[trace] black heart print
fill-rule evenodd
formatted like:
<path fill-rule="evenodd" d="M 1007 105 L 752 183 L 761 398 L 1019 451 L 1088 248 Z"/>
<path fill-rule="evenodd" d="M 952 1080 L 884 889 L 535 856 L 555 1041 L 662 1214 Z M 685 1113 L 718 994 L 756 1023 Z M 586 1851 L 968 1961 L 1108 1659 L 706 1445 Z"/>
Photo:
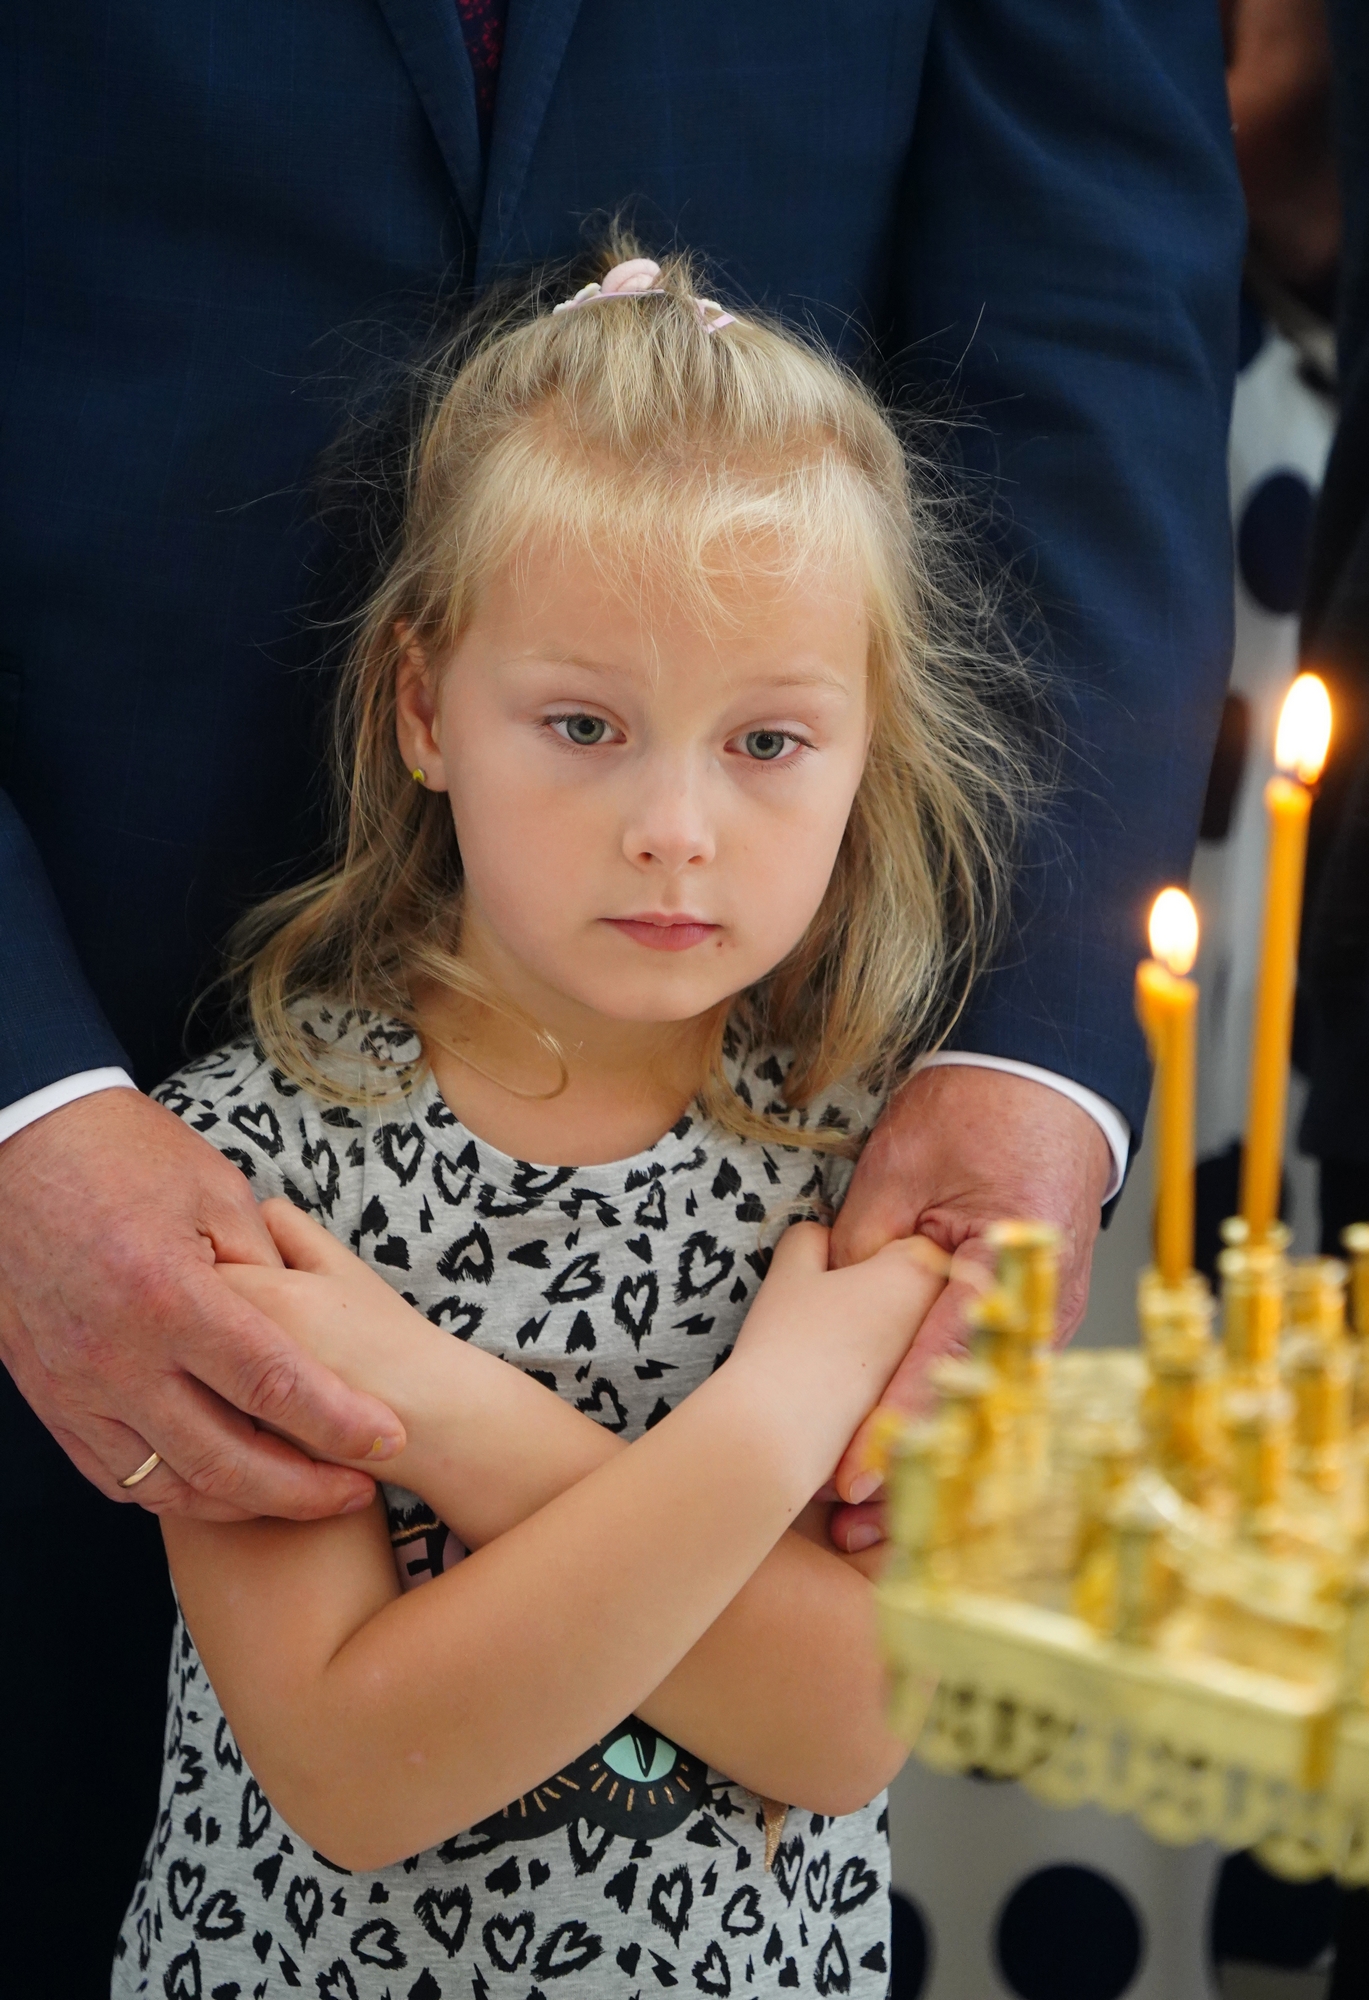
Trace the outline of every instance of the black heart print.
<path fill-rule="evenodd" d="M 703 1957 L 693 1965 L 692 1971 L 696 1987 L 702 1993 L 718 1996 L 729 1996 L 732 1990 L 730 1971 L 726 1958 L 716 1940 L 711 1940 Z"/>
<path fill-rule="evenodd" d="M 574 1168 L 546 1168 L 520 1161 L 511 1177 L 507 1196 L 489 1184 L 482 1185 L 477 1205 L 479 1213 L 492 1218 L 519 1216 L 544 1203 L 550 1195 L 573 1178 Z"/>
<path fill-rule="evenodd" d="M 192 1866 L 183 1858 L 178 1857 L 170 1865 L 167 1877 L 168 1900 L 175 1917 L 183 1919 L 190 1915 L 205 1885 L 206 1871 L 203 1864 Z"/>
<path fill-rule="evenodd" d="M 303 1161 L 313 1177 L 320 1205 L 327 1214 L 331 1216 L 340 1185 L 340 1166 L 332 1145 L 326 1138 L 320 1137 L 315 1143 L 306 1142 L 303 1151 Z"/>
<path fill-rule="evenodd" d="M 447 1865 L 488 1855 L 516 1833 L 508 1809 L 478 1824 L 467 1833 L 451 1837 L 437 1849 L 438 1860 Z"/>
<path fill-rule="evenodd" d="M 395 1924 L 387 1918 L 377 1918 L 360 1927 L 351 1938 L 351 1952 L 360 1962 L 388 1969 L 401 1969 L 407 1964 L 407 1957 L 399 1946 L 399 1933 Z"/>
<path fill-rule="evenodd" d="M 432 1164 L 432 1179 L 437 1191 L 445 1203 L 455 1206 L 460 1205 L 468 1198 L 475 1177 L 474 1162 L 467 1163 L 466 1155 L 474 1152 L 469 1146 L 458 1162 L 452 1162 L 448 1156 L 440 1152 L 435 1153 Z"/>
<path fill-rule="evenodd" d="M 754 1884 L 747 1884 L 735 1892 L 725 1907 L 720 1921 L 722 1930 L 729 1936 L 756 1936 L 763 1927 L 764 1920 L 759 1893 Z"/>
<path fill-rule="evenodd" d="M 176 1795 L 187 1796 L 199 1791 L 205 1783 L 206 1768 L 199 1750 L 193 1746 L 183 1746 L 179 1752 L 180 1774 L 174 1788 Z"/>
<path fill-rule="evenodd" d="M 406 1066 L 416 1061 L 421 1051 L 418 1039 L 413 1030 L 401 1022 L 390 1020 L 380 1020 L 370 1027 L 361 1041 L 362 1050 L 381 1062 Z M 359 1012 L 352 1016 L 349 1011 L 339 1024 L 339 1029 L 346 1027 L 352 1019 L 364 1020 L 366 1016 Z"/>
<path fill-rule="evenodd" d="M 278 1852 L 257 1863 L 252 1870 L 253 1878 L 257 1881 L 261 1889 L 263 1900 L 269 1901 L 274 1892 L 284 1857 L 282 1853 Z"/>
<path fill-rule="evenodd" d="M 236 1774 L 240 1774 L 242 1769 L 242 1757 L 225 1717 L 221 1715 L 215 1731 L 214 1750 L 216 1762 L 222 1768 L 230 1769 Z"/>
<path fill-rule="evenodd" d="M 665 1229 L 668 1221 L 664 1183 L 657 1179 L 652 1184 L 647 1195 L 635 1210 L 634 1221 L 638 1226 L 661 1230 Z"/>
<path fill-rule="evenodd" d="M 193 1945 L 173 1960 L 164 1977 L 163 1988 L 168 2000 L 202 2000 L 201 1966 L 197 1949 Z"/>
<path fill-rule="evenodd" d="M 510 1917 L 498 1911 L 483 1927 L 482 1937 L 486 1951 L 492 1963 L 500 1970 L 511 1973 L 520 1969 L 526 1958 L 535 1928 L 535 1918 L 529 1909 Z"/>
<path fill-rule="evenodd" d="M 374 1137 L 381 1159 L 402 1185 L 408 1185 L 416 1175 L 424 1153 L 426 1143 L 421 1132 L 415 1124 L 388 1123 L 381 1126 Z"/>
<path fill-rule="evenodd" d="M 344 1961 L 338 1959 L 326 1970 L 318 1975 L 317 1984 L 319 2000 L 359 2000 L 358 1991 L 353 1976 Z"/>
<path fill-rule="evenodd" d="M 238 1841 L 240 1847 L 253 1847 L 269 1828 L 272 1818 L 271 1808 L 254 1779 L 249 1778 L 243 1790 Z"/>
<path fill-rule="evenodd" d="M 433 1324 L 449 1329 L 458 1339 L 467 1340 L 479 1328 L 485 1316 L 485 1307 L 474 1302 L 453 1296 L 442 1300 L 429 1309 L 426 1316 Z"/>
<path fill-rule="evenodd" d="M 790 1840 L 782 1843 L 778 1850 L 774 1865 L 774 1873 L 788 1905 L 792 1904 L 799 1885 L 805 1844 L 801 1835 L 796 1835 Z"/>
<path fill-rule="evenodd" d="M 555 1980 L 583 1970 L 603 1953 L 602 1938 L 588 1931 L 587 1925 L 580 1919 L 562 1922 L 539 1946 L 533 1965 L 534 1977 Z"/>
<path fill-rule="evenodd" d="M 268 1104 L 260 1104 L 255 1106 L 237 1105 L 228 1113 L 228 1122 L 269 1158 L 275 1159 L 283 1150 L 284 1144 L 280 1125 L 275 1113 Z"/>
<path fill-rule="evenodd" d="M 437 1265 L 438 1274 L 450 1282 L 466 1280 L 487 1285 L 493 1275 L 494 1261 L 489 1236 L 477 1223 L 467 1234 L 457 1239 L 439 1259 Z"/>
<path fill-rule="evenodd" d="M 596 1348 L 597 1340 L 592 1320 L 585 1311 L 577 1312 L 566 1340 L 565 1349 L 567 1354 L 578 1351 L 590 1351 Z"/>
<path fill-rule="evenodd" d="M 612 1304 L 614 1318 L 629 1335 L 639 1350 L 643 1339 L 651 1330 L 659 1298 L 659 1288 L 656 1273 L 648 1270 L 635 1276 L 627 1275 L 621 1279 L 615 1291 Z"/>
<path fill-rule="evenodd" d="M 816 1857 L 809 1863 L 804 1880 L 805 1893 L 810 1909 L 816 1913 L 822 1909 L 827 1899 L 830 1865 L 830 1857 L 825 1849 L 820 1857 Z"/>
<path fill-rule="evenodd" d="M 834 1916 L 843 1916 L 868 1901 L 880 1887 L 879 1877 L 868 1867 L 860 1856 L 851 1855 L 843 1863 L 833 1883 L 832 1908 Z"/>
<path fill-rule="evenodd" d="M 197 1937 L 207 1941 L 227 1939 L 240 1935 L 245 1927 L 245 1917 L 234 1893 L 226 1888 L 219 1888 L 206 1898 L 200 1909 L 194 1926 Z"/>
<path fill-rule="evenodd" d="M 599 1268 L 599 1257 L 597 1251 L 581 1252 L 556 1276 L 544 1292 L 543 1297 L 550 1303 L 581 1301 L 596 1295 L 604 1289 L 604 1277 Z"/>
<path fill-rule="evenodd" d="M 594 1872 L 608 1849 L 613 1845 L 614 1835 L 608 1827 L 597 1827 L 578 1817 L 570 1822 L 567 1829 L 569 1849 L 577 1876 Z"/>
<path fill-rule="evenodd" d="M 822 1947 L 814 1971 L 814 1985 L 816 1993 L 821 1996 L 849 1993 L 851 1983 L 849 1961 L 839 1932 L 834 1925 Z"/>
<path fill-rule="evenodd" d="M 522 1885 L 522 1877 L 520 1865 L 516 1856 L 511 1855 L 485 1877 L 485 1889 L 492 1891 L 497 1891 L 506 1898 L 518 1892 Z"/>
<path fill-rule="evenodd" d="M 629 1862 L 607 1881 L 603 1892 L 606 1899 L 615 1902 L 624 1915 L 630 1911 L 635 1894 L 638 1870 L 636 1864 Z"/>
<path fill-rule="evenodd" d="M 719 1246 L 715 1237 L 708 1231 L 697 1231 L 689 1237 L 680 1253 L 675 1291 L 676 1303 L 704 1296 L 712 1290 L 731 1273 L 734 1262 L 733 1252 L 729 1248 Z"/>
<path fill-rule="evenodd" d="M 314 1935 L 323 1912 L 324 1902 L 323 1892 L 316 1878 L 295 1876 L 286 1893 L 284 1906 L 286 1918 L 302 1946 L 307 1945 Z"/>
<path fill-rule="evenodd" d="M 428 1935 L 443 1947 L 449 1958 L 454 1957 L 463 1945 L 471 1921 L 472 1907 L 472 1892 L 467 1884 L 459 1884 L 446 1891 L 433 1885 L 415 1899 L 414 1910 Z"/>
<path fill-rule="evenodd" d="M 693 1887 L 687 1865 L 681 1864 L 667 1874 L 657 1875 L 648 1898 L 648 1909 L 654 1923 L 669 1934 L 677 1947 L 688 1923 L 693 1901 Z"/>
<path fill-rule="evenodd" d="M 601 1377 L 592 1382 L 590 1394 L 577 1399 L 576 1408 L 583 1413 L 592 1415 L 614 1434 L 622 1433 L 627 1427 L 628 1415 L 626 1408 L 613 1385 L 607 1378 Z M 605 1396 L 614 1413 L 614 1421 L 604 1423 Z"/>

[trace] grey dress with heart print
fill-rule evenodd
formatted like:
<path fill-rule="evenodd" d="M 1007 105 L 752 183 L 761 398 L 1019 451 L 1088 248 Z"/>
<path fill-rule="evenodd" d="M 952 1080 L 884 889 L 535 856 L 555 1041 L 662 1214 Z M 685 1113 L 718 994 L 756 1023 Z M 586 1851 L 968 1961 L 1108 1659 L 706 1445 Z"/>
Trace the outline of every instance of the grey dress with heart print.
<path fill-rule="evenodd" d="M 888 1868 L 885 1800 L 840 1819 L 791 1810 L 771 1869 L 766 1870 L 763 1802 L 633 1717 L 504 1811 L 395 1866 L 351 1874 L 317 1853 L 288 1826 L 247 1766 L 180 1617 L 173 1638 L 160 1812 L 117 1946 L 112 1995 L 191 2000 L 272 2000 L 298 1990 L 322 2000 L 626 2000 L 672 1987 L 709 1996 L 885 1995 L 888 1983 Z M 283 1193 L 314 1214 L 434 1322 L 508 1360 L 628 1440 L 645 1432 L 724 1361 L 767 1266 L 767 1222 L 838 1203 L 851 1167 L 831 1154 L 736 1139 L 690 1114 L 637 1158 L 583 1169 L 541 1167 L 504 1156 L 464 1129 L 423 1069 L 411 1074 L 407 1095 L 362 1111 L 325 1104 L 286 1080 L 247 1038 L 184 1070 L 156 1094 L 245 1171 L 260 1197 Z M 416 1494 L 384 1488 L 401 1585 L 417 1587 L 463 1555 L 459 1543 Z M 319 1004 L 308 1012 L 312 1028 L 351 1060 L 364 1045 L 402 1063 L 419 1052 L 406 1028 Z M 734 1076 L 755 1101 L 781 1112 L 782 1056 L 733 1054 Z M 858 1128 L 878 1108 L 869 1096 L 845 1091 L 822 1114 Z"/>

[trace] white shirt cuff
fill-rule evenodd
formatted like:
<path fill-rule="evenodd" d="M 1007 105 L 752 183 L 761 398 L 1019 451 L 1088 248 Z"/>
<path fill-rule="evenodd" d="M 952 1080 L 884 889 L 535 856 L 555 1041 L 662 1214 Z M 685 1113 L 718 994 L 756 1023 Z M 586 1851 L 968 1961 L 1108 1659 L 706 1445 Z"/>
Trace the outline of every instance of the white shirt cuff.
<path fill-rule="evenodd" d="M 1122 1188 L 1129 1159 L 1131 1135 L 1129 1123 L 1111 1102 L 1073 1080 L 1046 1069 L 1013 1059 L 955 1050 L 940 1050 L 918 1060 L 914 1069 L 939 1066 L 969 1066 L 996 1070 L 1019 1076 L 1055 1090 L 1075 1103 L 1095 1121 L 1107 1141 L 1113 1159 L 1113 1170 L 1102 1201 L 1110 1201 Z"/>
<path fill-rule="evenodd" d="M 112 1088 L 137 1089 L 130 1077 L 119 1067 L 106 1067 L 78 1073 L 59 1080 L 0 1109 L 0 1143 L 50 1113 L 85 1096 Z"/>

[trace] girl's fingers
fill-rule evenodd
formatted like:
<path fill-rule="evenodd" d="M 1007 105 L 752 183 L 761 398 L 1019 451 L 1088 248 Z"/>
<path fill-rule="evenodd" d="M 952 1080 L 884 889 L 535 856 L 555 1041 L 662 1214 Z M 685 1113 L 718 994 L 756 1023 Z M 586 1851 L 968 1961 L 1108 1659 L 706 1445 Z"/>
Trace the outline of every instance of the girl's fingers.
<path fill-rule="evenodd" d="M 357 1267 L 359 1261 L 349 1249 L 335 1238 L 318 1222 L 284 1197 L 274 1197 L 261 1204 L 260 1215 L 286 1265 L 293 1269 L 313 1272 L 320 1275 L 341 1275 Z"/>
<path fill-rule="evenodd" d="M 815 1222 L 796 1222 L 786 1228 L 774 1250 L 769 1273 L 798 1278 L 826 1272 L 829 1267 L 830 1230 Z"/>
<path fill-rule="evenodd" d="M 832 1478 L 841 1500 L 849 1505 L 869 1501 L 882 1485 L 890 1436 L 899 1415 L 905 1418 L 929 1415 L 936 1405 L 936 1394 L 927 1376 L 932 1363 L 941 1356 L 964 1351 L 967 1309 L 982 1288 L 962 1281 L 963 1264 L 959 1264 L 952 1282 L 943 1286 L 922 1317 L 914 1340 L 884 1391 L 880 1406 L 864 1421 L 844 1453 Z"/>
<path fill-rule="evenodd" d="M 953 1260 L 929 1238 L 915 1237 L 888 1242 L 862 1265 L 845 1267 L 843 1277 L 864 1280 L 878 1288 L 877 1296 L 887 1311 L 891 1305 L 904 1326 L 909 1349 L 886 1388 L 880 1404 L 869 1413 L 846 1448 L 831 1479 L 836 1498 L 848 1507 L 871 1501 L 883 1485 L 889 1446 L 906 1417 L 928 1396 L 923 1371 L 913 1359 L 923 1341 L 928 1324 L 937 1322 L 948 1295 L 959 1288 L 947 1282 Z"/>
<path fill-rule="evenodd" d="M 212 1498 L 226 1498 L 253 1511 L 303 1519 L 340 1508 L 306 1510 L 298 1505 L 262 1504 L 257 1493 L 274 1452 L 243 1454 L 240 1441 L 253 1435 L 253 1424 L 296 1441 L 312 1457 L 349 1464 L 389 1458 L 405 1447 L 404 1425 L 381 1400 L 348 1384 L 281 1327 L 272 1314 L 272 1304 L 302 1290 L 307 1281 L 287 1271 L 271 1271 L 260 1267 L 218 1266 L 204 1282 L 206 1299 L 213 1299 L 218 1339 L 188 1348 L 187 1359 L 196 1380 L 186 1381 L 186 1390 L 212 1395 L 212 1406 L 221 1419 L 206 1450 L 204 1437 L 168 1438 L 141 1422 L 139 1428 L 191 1485 Z M 230 1489 L 235 1481 L 246 1484 L 248 1498 Z"/>
<path fill-rule="evenodd" d="M 951 1259 L 935 1244 L 925 1237 L 916 1236 L 887 1243 L 862 1265 L 845 1267 L 845 1278 L 863 1278 L 876 1289 L 876 1297 L 895 1301 L 898 1310 L 907 1316 L 909 1341 L 946 1288 Z"/>
<path fill-rule="evenodd" d="M 868 1504 L 855 1507 L 842 1507 L 829 1525 L 830 1538 L 834 1546 L 845 1554 L 855 1556 L 877 1548 L 886 1538 L 883 1504 Z"/>

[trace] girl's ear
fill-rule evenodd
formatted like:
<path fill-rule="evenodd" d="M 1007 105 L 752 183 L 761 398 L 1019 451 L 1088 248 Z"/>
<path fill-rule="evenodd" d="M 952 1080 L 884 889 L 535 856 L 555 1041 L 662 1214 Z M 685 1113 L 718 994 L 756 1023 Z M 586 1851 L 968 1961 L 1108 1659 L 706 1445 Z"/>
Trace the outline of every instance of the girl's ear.
<path fill-rule="evenodd" d="M 443 761 L 433 729 L 436 711 L 436 696 L 433 674 L 425 651 L 406 621 L 397 621 L 393 630 L 399 646 L 395 692 L 396 733 L 400 753 L 411 774 L 430 791 L 443 792 L 448 788 Z"/>

